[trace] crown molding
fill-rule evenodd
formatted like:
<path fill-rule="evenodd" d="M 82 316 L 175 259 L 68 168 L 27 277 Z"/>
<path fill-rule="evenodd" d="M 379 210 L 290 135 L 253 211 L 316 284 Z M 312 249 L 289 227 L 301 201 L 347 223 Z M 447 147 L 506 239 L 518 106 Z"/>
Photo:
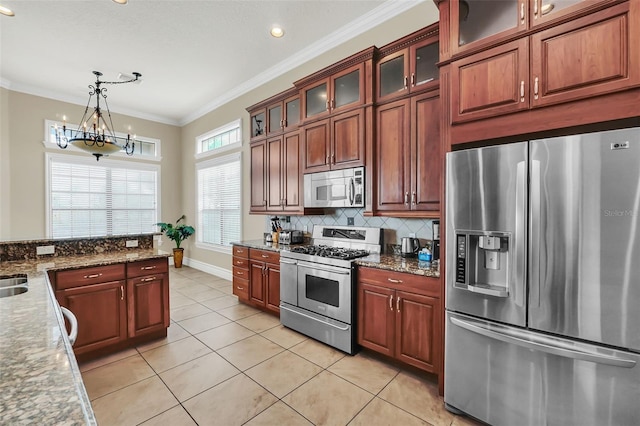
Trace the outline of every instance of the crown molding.
<path fill-rule="evenodd" d="M 278 77 L 347 41 L 413 8 L 428 0 L 388 0 L 380 6 L 325 37 L 313 43 L 301 51 L 289 57 L 283 61 L 259 74 L 249 80 L 203 106 L 180 120 L 180 125 L 183 126 L 199 118 L 212 111 Z"/>
<path fill-rule="evenodd" d="M 12 91 L 23 93 L 78 105 L 81 106 L 86 106 L 87 101 L 87 97 L 80 97 L 72 96 L 53 91 L 48 90 L 38 87 L 16 83 L 6 80 L 0 80 L 0 86 Z M 144 113 L 139 111 L 125 108 L 113 108 L 109 107 L 110 112 L 125 115 L 131 117 L 142 119 L 175 126 L 181 125 L 177 120 L 173 120 L 165 116 L 161 116 L 153 114 Z"/>

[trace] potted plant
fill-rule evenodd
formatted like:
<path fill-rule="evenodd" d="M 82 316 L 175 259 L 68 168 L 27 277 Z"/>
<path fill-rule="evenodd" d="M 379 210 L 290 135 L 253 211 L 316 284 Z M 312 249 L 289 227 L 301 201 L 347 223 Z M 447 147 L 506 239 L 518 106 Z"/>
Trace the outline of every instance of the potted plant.
<path fill-rule="evenodd" d="M 176 246 L 173 250 L 174 264 L 175 268 L 181 268 L 182 266 L 184 248 L 180 247 L 182 242 L 195 233 L 195 229 L 193 227 L 180 222 L 185 219 L 185 215 L 182 215 L 176 222 L 175 224 L 161 222 L 156 224 L 165 235 L 176 243 Z"/>

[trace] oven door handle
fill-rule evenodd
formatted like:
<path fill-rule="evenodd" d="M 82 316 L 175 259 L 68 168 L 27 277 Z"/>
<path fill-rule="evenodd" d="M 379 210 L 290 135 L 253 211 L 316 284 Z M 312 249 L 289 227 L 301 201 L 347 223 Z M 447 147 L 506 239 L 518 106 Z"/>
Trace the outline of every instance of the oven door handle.
<path fill-rule="evenodd" d="M 312 269 L 343 275 L 350 275 L 351 273 L 349 270 L 345 271 L 341 269 L 334 269 L 326 267 L 320 266 L 318 264 L 308 263 L 303 261 L 299 261 L 298 264 L 299 266 L 306 267 Z"/>
<path fill-rule="evenodd" d="M 282 263 L 291 265 L 295 265 L 298 263 L 295 261 L 291 261 L 284 259 L 281 256 L 280 263 Z"/>
<path fill-rule="evenodd" d="M 334 328 L 344 331 L 349 330 L 350 326 L 346 325 L 345 327 L 341 327 L 336 325 L 319 319 L 296 310 L 293 310 L 281 304 L 280 306 L 279 306 L 281 310 L 286 310 L 290 312 L 316 321 Z"/>

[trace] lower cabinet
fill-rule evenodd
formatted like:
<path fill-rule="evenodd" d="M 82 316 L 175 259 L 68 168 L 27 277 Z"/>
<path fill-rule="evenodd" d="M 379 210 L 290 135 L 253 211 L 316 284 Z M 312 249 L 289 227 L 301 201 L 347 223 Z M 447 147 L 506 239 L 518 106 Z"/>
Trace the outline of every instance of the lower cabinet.
<path fill-rule="evenodd" d="M 132 343 L 165 335 L 170 322 L 169 295 L 168 258 L 161 258 L 128 263 L 50 272 L 49 276 L 59 304 L 71 310 L 78 320 L 78 337 L 74 345 L 74 353 L 84 359 L 88 359 L 93 354 L 101 354 L 113 349 L 118 349 Z"/>
<path fill-rule="evenodd" d="M 123 280 L 76 287 L 56 292 L 56 296 L 59 304 L 71 310 L 77 318 L 78 324 L 78 335 L 73 348 L 76 355 L 84 354 L 124 342 L 127 338 L 127 303 L 125 297 L 126 292 L 125 288 L 126 282 Z"/>
<path fill-rule="evenodd" d="M 279 253 L 273 251 L 252 249 L 242 246 L 233 246 L 233 292 L 241 302 L 247 303 L 279 316 L 280 292 L 280 280 Z"/>
<path fill-rule="evenodd" d="M 421 369 L 441 376 L 441 363 L 443 351 L 441 331 L 440 279 L 410 274 L 360 267 L 358 271 L 358 343 L 365 347 Z"/>
<path fill-rule="evenodd" d="M 249 290 L 249 299 L 251 303 L 274 313 L 279 314 L 280 292 L 280 278 L 279 253 L 265 250 L 249 249 L 250 267 Z"/>

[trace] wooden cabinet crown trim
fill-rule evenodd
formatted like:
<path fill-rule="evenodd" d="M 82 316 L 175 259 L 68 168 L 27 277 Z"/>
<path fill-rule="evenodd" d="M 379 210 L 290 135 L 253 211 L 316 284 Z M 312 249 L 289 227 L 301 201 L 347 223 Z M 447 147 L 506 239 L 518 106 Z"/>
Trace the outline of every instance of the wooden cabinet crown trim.
<path fill-rule="evenodd" d="M 439 22 L 437 22 L 427 27 L 414 32 L 400 39 L 390 43 L 378 49 L 376 57 L 377 60 L 382 58 L 388 55 L 404 49 L 416 43 L 427 39 L 432 38 L 434 43 L 439 41 Z"/>
<path fill-rule="evenodd" d="M 301 88 L 311 83 L 328 77 L 338 72 L 353 66 L 372 59 L 376 50 L 374 45 L 340 61 L 331 65 L 293 83 L 296 88 Z"/>
<path fill-rule="evenodd" d="M 256 110 L 261 109 L 276 103 L 283 101 L 288 98 L 298 96 L 299 90 L 295 87 L 291 87 L 291 88 L 270 97 L 246 108 L 246 111 L 250 112 L 250 113 Z"/>

